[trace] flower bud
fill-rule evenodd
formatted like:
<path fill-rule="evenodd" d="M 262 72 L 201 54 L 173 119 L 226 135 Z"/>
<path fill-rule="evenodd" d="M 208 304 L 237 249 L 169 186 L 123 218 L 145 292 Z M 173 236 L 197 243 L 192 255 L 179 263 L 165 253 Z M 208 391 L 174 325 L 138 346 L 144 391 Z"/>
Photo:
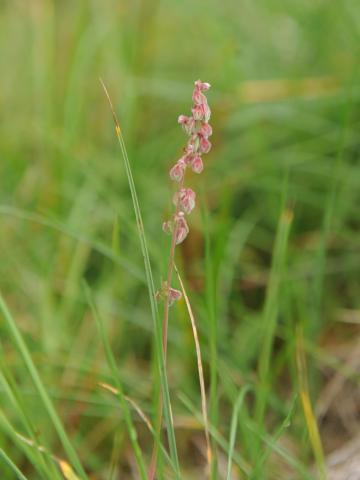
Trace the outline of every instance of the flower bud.
<path fill-rule="evenodd" d="M 209 123 L 203 122 L 200 129 L 199 128 L 198 134 L 202 136 L 203 137 L 207 138 L 211 136 L 212 134 L 212 128 Z"/>
<path fill-rule="evenodd" d="M 205 137 L 200 137 L 200 140 L 199 149 L 201 153 L 207 153 L 209 152 L 211 148 L 211 144 L 209 140 Z"/>
<path fill-rule="evenodd" d="M 183 159 L 180 159 L 172 168 L 169 173 L 171 179 L 175 181 L 179 182 L 182 180 L 186 166 L 185 161 L 184 163 Z"/>
<path fill-rule="evenodd" d="M 210 89 L 211 85 L 209 83 L 205 82 L 201 82 L 201 80 L 198 80 L 194 82 L 195 88 L 201 91 L 206 91 Z"/>
<path fill-rule="evenodd" d="M 187 236 L 189 232 L 189 228 L 188 226 L 183 212 L 180 212 L 176 215 L 175 220 L 175 241 L 176 245 L 182 243 L 185 239 Z"/>
<path fill-rule="evenodd" d="M 192 98 L 194 103 L 198 105 L 200 105 L 207 102 L 207 100 L 204 94 L 199 89 L 195 88 L 193 92 L 193 94 Z"/>
<path fill-rule="evenodd" d="M 192 112 L 194 120 L 198 121 L 203 119 L 204 117 L 204 109 L 203 104 L 197 104 L 192 108 Z"/>
<path fill-rule="evenodd" d="M 169 290 L 168 294 L 169 298 L 169 306 L 171 306 L 174 302 L 179 300 L 182 298 L 182 294 L 181 291 L 175 289 L 170 287 Z"/>
<path fill-rule="evenodd" d="M 170 306 L 176 301 L 182 298 L 182 294 L 180 291 L 168 286 L 167 282 L 165 281 L 164 281 L 161 286 L 160 290 L 156 291 L 155 297 L 157 301 L 165 300 L 167 297 L 169 301 L 169 306 Z"/>
<path fill-rule="evenodd" d="M 200 174 L 203 170 L 203 164 L 201 156 L 197 155 L 193 160 L 191 164 L 192 171 L 198 174 Z"/>
<path fill-rule="evenodd" d="M 189 135 L 191 135 L 194 131 L 195 125 L 195 121 L 193 117 L 189 117 L 184 115 L 180 115 L 178 118 L 178 122 L 183 128 L 185 132 Z"/>
<path fill-rule="evenodd" d="M 192 109 L 193 118 L 196 120 L 204 120 L 206 123 L 210 119 L 211 111 L 207 103 L 203 103 L 201 104 L 195 104 L 193 108 Z"/>
<path fill-rule="evenodd" d="M 190 188 L 183 188 L 176 192 L 173 198 L 173 201 L 176 206 L 179 206 L 179 209 L 184 212 L 188 214 L 194 209 L 195 205 L 195 201 L 196 195 L 194 191 Z"/>

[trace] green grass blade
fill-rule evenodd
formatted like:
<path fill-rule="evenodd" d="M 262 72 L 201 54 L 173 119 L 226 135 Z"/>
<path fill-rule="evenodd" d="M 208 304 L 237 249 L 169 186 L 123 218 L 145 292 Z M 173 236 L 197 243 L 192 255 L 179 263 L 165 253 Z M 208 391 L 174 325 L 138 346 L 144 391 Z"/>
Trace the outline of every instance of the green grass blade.
<path fill-rule="evenodd" d="M 123 268 L 140 281 L 144 283 L 145 279 L 142 271 L 121 255 L 101 242 L 90 238 L 82 234 L 75 231 L 69 226 L 61 222 L 38 213 L 30 212 L 26 210 L 7 205 L 0 205 L 0 215 L 8 216 L 34 223 L 47 227 L 91 247 L 94 250 L 106 258 Z"/>
<path fill-rule="evenodd" d="M 108 100 L 115 124 L 115 129 L 123 159 L 132 199 L 135 214 L 140 244 L 143 257 L 152 315 L 154 326 L 156 355 L 163 397 L 164 415 L 166 426 L 171 457 L 176 469 L 176 477 L 180 480 L 180 469 L 177 451 L 174 427 L 171 408 L 169 388 L 166 373 L 164 353 L 162 347 L 162 327 L 155 298 L 156 293 L 153 278 L 150 260 L 143 223 L 134 180 L 133 177 L 131 167 L 126 148 L 119 124 L 108 92 L 102 81 L 101 82 Z"/>
<path fill-rule="evenodd" d="M 16 346 L 19 351 L 37 391 L 46 411 L 50 418 L 66 453 L 71 463 L 82 479 L 86 480 L 87 476 L 84 470 L 76 452 L 71 443 L 60 419 L 46 390 L 24 340 L 2 297 L 0 296 L 0 311 L 2 312 L 6 327 L 10 333 Z"/>
<path fill-rule="evenodd" d="M 104 347 L 106 357 L 112 376 L 114 382 L 116 386 L 122 410 L 135 456 L 140 475 L 143 480 L 146 480 L 146 471 L 145 464 L 137 438 L 137 433 L 133 423 L 130 411 L 124 395 L 122 383 L 110 343 L 97 309 L 91 294 L 90 288 L 85 283 L 85 290 L 87 299 L 92 311 L 95 322 Z"/>
<path fill-rule="evenodd" d="M 236 438 L 237 425 L 239 412 L 243 402 L 246 395 L 252 388 L 250 385 L 245 385 L 241 390 L 235 404 L 232 417 L 231 424 L 230 434 L 228 455 L 227 476 L 227 480 L 231 480 L 231 472 L 233 457 Z"/>
<path fill-rule="evenodd" d="M 277 326 L 280 300 L 280 287 L 284 270 L 287 251 L 287 247 L 293 215 L 292 211 L 284 207 L 285 203 L 285 197 L 283 203 L 283 209 L 278 223 L 269 282 L 267 289 L 263 317 L 263 341 L 258 368 L 259 382 L 256 399 L 255 413 L 256 419 L 260 427 L 263 423 L 270 385 L 270 381 L 269 376 L 271 372 L 271 362 L 272 348 Z"/>
<path fill-rule="evenodd" d="M 269 445 L 275 445 L 282 435 L 285 430 L 290 426 L 292 417 L 296 406 L 297 399 L 297 395 L 295 394 L 291 405 L 287 414 L 285 418 L 277 430 L 274 435 L 272 435 L 267 443 L 267 445 L 262 454 L 257 461 L 254 471 L 251 478 L 258 479 L 261 475 L 261 470 L 264 464 L 271 453 L 272 449 Z"/>
<path fill-rule="evenodd" d="M 254 422 L 249 420 L 246 424 L 246 427 L 258 437 L 269 449 L 277 454 L 287 462 L 287 464 L 294 468 L 298 473 L 302 479 L 307 480 L 314 480 L 313 473 L 310 474 L 306 466 L 301 461 L 294 457 L 288 452 L 286 448 L 282 447 L 277 441 L 266 433 L 262 434 L 259 430 L 258 425 Z M 256 480 L 264 478 L 264 472 L 261 472 L 261 476 L 254 477 L 250 476 L 247 478 Z"/>
<path fill-rule="evenodd" d="M 209 426 L 209 431 L 214 442 L 217 445 L 222 449 L 225 454 L 228 454 L 229 450 L 229 445 L 227 441 L 222 435 L 216 427 L 211 424 Z M 188 397 L 182 393 L 179 393 L 178 396 L 180 400 L 185 406 L 192 414 L 200 424 L 203 424 L 203 418 L 202 413 L 198 411 Z M 234 449 L 232 455 L 232 459 L 246 476 L 247 479 L 249 474 L 250 474 L 251 468 L 248 462 Z"/>
<path fill-rule="evenodd" d="M 216 283 L 213 258 L 211 246 L 208 212 L 205 208 L 203 211 L 203 219 L 205 226 L 205 265 L 206 287 L 206 303 L 208 318 L 209 365 L 210 369 L 210 383 L 209 406 L 209 420 L 215 428 L 218 424 L 218 417 L 219 413 L 218 408 L 218 338 L 217 312 L 216 289 Z M 211 480 L 216 480 L 218 475 L 217 458 L 215 445 L 213 445 L 212 452 Z"/>
<path fill-rule="evenodd" d="M 10 468 L 14 473 L 15 474 L 17 479 L 20 480 L 27 480 L 27 478 L 18 468 L 13 462 L 7 455 L 4 451 L 4 450 L 0 448 L 0 456 L 4 461 Z"/>

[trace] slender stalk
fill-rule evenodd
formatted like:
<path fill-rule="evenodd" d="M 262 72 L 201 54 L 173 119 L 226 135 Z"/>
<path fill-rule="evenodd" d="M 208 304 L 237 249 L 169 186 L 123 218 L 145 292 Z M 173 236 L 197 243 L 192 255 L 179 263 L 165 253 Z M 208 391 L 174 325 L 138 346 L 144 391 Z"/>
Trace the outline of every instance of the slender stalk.
<path fill-rule="evenodd" d="M 139 238 L 143 257 L 152 315 L 155 333 L 155 340 L 156 356 L 162 390 L 162 408 L 164 408 L 164 414 L 166 425 L 171 458 L 175 468 L 176 479 L 180 479 L 180 468 L 178 458 L 175 435 L 173 418 L 171 408 L 169 389 L 166 373 L 165 358 L 164 352 L 162 346 L 162 330 L 157 306 L 155 298 L 156 294 L 153 279 L 151 266 L 143 224 L 141 213 L 130 163 L 125 144 L 117 117 L 110 97 L 104 82 L 100 79 L 101 84 L 106 95 L 113 118 L 117 137 L 121 150 L 128 181 L 131 193 L 137 225 Z M 155 440 L 157 446 L 160 441 L 159 436 Z"/>
<path fill-rule="evenodd" d="M 195 345 L 197 360 L 198 371 L 200 388 L 202 408 L 203 420 L 204 420 L 205 436 L 207 448 L 207 457 L 209 468 L 209 472 L 211 471 L 212 457 L 212 451 L 209 432 L 209 423 L 207 411 L 207 404 L 205 386 L 200 344 L 196 324 L 195 319 L 190 302 L 188 297 L 183 283 L 181 277 L 175 264 L 174 263 L 174 268 L 176 272 L 180 285 L 185 301 L 190 319 L 192 328 Z"/>
<path fill-rule="evenodd" d="M 165 299 L 162 329 L 162 343 L 165 365 L 167 360 L 168 327 L 169 319 L 170 295 L 168 294 Z M 167 280 L 167 286 L 170 287 L 173 275 L 177 232 L 177 225 L 176 223 L 172 234 L 169 258 Z M 148 476 L 149 480 L 153 480 L 155 476 L 159 446 L 158 442 L 155 442 L 153 448 Z M 162 393 L 160 392 L 158 408 L 156 419 L 156 436 L 161 440 L 162 419 L 163 413 L 163 400 Z M 177 202 L 175 215 L 177 215 L 180 209 L 179 202 Z M 184 179 L 183 177 L 179 189 L 183 188 Z"/>
<path fill-rule="evenodd" d="M 176 223 L 172 234 L 170 251 L 168 268 L 167 283 L 168 287 L 172 286 L 171 285 L 173 275 L 175 254 L 176 242 L 177 230 L 178 228 Z M 163 347 L 165 363 L 167 358 L 167 345 L 168 329 L 169 315 L 170 299 L 170 295 L 167 295 L 165 299 L 164 311 L 163 324 Z M 180 205 L 178 200 L 177 202 L 175 215 L 179 215 L 178 214 L 180 210 Z M 179 191 L 183 188 L 185 175 L 182 179 L 180 184 Z"/>

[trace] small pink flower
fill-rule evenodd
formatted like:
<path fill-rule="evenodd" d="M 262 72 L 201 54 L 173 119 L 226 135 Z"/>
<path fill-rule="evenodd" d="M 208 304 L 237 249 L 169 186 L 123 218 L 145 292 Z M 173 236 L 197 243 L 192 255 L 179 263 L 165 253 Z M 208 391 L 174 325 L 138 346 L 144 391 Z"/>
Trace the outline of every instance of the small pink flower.
<path fill-rule="evenodd" d="M 182 157 L 183 162 L 188 166 L 189 165 L 191 165 L 194 155 L 192 154 L 187 154 Z"/>
<path fill-rule="evenodd" d="M 206 91 L 210 89 L 211 85 L 209 83 L 205 82 L 201 82 L 201 80 L 198 80 L 194 82 L 195 86 L 195 90 L 196 89 L 203 91 Z"/>
<path fill-rule="evenodd" d="M 169 173 L 171 179 L 175 181 L 179 182 L 182 180 L 186 166 L 185 161 L 184 163 L 183 159 L 180 159 L 172 168 Z"/>
<path fill-rule="evenodd" d="M 193 92 L 193 94 L 192 98 L 194 103 L 198 105 L 200 105 L 207 102 L 207 100 L 205 96 L 201 91 L 200 89 L 196 88 L 195 88 Z"/>
<path fill-rule="evenodd" d="M 191 167 L 194 173 L 200 174 L 203 170 L 203 164 L 201 156 L 200 157 L 199 155 L 195 157 L 192 162 Z"/>
<path fill-rule="evenodd" d="M 168 294 L 169 298 L 169 306 L 171 306 L 174 302 L 179 300 L 182 298 L 182 294 L 180 291 L 170 287 L 169 290 Z"/>
<path fill-rule="evenodd" d="M 203 119 L 205 114 L 204 104 L 196 104 L 192 109 L 193 118 L 197 121 Z"/>
<path fill-rule="evenodd" d="M 212 134 L 212 128 L 209 123 L 203 122 L 201 126 L 201 127 L 198 132 L 199 134 L 200 135 L 207 138 L 211 136 Z"/>
<path fill-rule="evenodd" d="M 195 126 L 195 121 L 193 117 L 189 117 L 184 115 L 180 115 L 178 118 L 178 122 L 183 128 L 185 132 L 189 135 L 190 135 L 193 133 Z"/>
<path fill-rule="evenodd" d="M 179 244 L 183 242 L 187 236 L 189 232 L 189 228 L 188 226 L 183 212 L 179 212 L 175 217 L 175 222 L 176 224 L 175 229 L 176 233 L 175 244 Z"/>
<path fill-rule="evenodd" d="M 161 286 L 160 290 L 156 292 L 155 296 L 157 301 L 165 300 L 167 297 L 169 300 L 169 306 L 170 306 L 176 301 L 181 299 L 182 295 L 180 291 L 168 286 L 167 282 L 165 281 L 164 281 Z"/>
<path fill-rule="evenodd" d="M 192 109 L 192 113 L 195 120 L 205 120 L 207 123 L 210 118 L 211 112 L 209 107 L 206 102 L 201 104 L 195 104 L 193 108 Z"/>
<path fill-rule="evenodd" d="M 182 125 L 183 125 L 187 123 L 188 123 L 189 119 L 189 117 L 185 115 L 180 115 L 178 118 L 178 123 Z"/>
<path fill-rule="evenodd" d="M 209 152 L 211 148 L 211 144 L 209 140 L 205 137 L 200 137 L 200 142 L 199 149 L 201 153 L 207 153 Z"/>
<path fill-rule="evenodd" d="M 176 192 L 174 196 L 173 201 L 176 206 L 179 205 L 180 210 L 188 214 L 194 209 L 195 205 L 195 201 L 196 195 L 194 191 L 190 188 L 183 188 Z"/>
<path fill-rule="evenodd" d="M 184 154 L 181 158 L 181 161 L 186 165 L 190 165 L 194 156 L 195 146 L 190 139 L 190 141 L 184 149 Z"/>

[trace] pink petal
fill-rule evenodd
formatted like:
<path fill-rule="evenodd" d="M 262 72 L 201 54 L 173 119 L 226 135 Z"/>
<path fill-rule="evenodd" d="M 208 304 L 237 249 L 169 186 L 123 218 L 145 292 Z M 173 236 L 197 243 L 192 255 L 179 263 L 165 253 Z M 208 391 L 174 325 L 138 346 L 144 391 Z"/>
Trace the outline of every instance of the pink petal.
<path fill-rule="evenodd" d="M 182 298 L 182 294 L 180 291 L 170 287 L 169 290 L 168 294 L 169 296 L 169 305 L 171 306 L 174 302 L 179 300 Z"/>
<path fill-rule="evenodd" d="M 209 140 L 205 137 L 201 137 L 200 139 L 200 143 L 199 148 L 202 153 L 207 153 L 209 152 L 211 148 L 211 144 Z"/>
<path fill-rule="evenodd" d="M 179 182 L 182 180 L 186 166 L 183 160 L 181 158 L 172 168 L 169 173 L 171 179 L 175 181 Z"/>
<path fill-rule="evenodd" d="M 182 212 L 180 212 L 176 217 L 175 222 L 176 220 L 176 233 L 175 244 L 179 244 L 183 242 L 187 236 L 189 232 L 189 228 Z"/>
<path fill-rule="evenodd" d="M 202 136 L 207 138 L 212 135 L 212 128 L 209 123 L 203 122 L 200 129 L 198 133 Z"/>
<path fill-rule="evenodd" d="M 180 210 L 188 214 L 194 209 L 195 205 L 196 194 L 195 193 L 191 188 L 183 188 L 176 192 L 173 198 L 173 201 L 176 206 L 179 206 Z"/>
<path fill-rule="evenodd" d="M 192 169 L 195 173 L 200 174 L 203 170 L 203 164 L 202 160 L 200 156 L 196 156 L 193 160 L 191 165 Z"/>

